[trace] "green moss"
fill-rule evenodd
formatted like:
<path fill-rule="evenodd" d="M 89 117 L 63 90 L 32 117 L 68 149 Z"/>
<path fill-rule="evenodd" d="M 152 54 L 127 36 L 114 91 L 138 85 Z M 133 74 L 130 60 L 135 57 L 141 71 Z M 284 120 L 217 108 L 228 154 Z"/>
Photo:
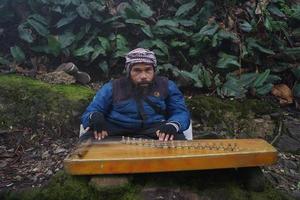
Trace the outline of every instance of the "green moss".
<path fill-rule="evenodd" d="M 0 75 L 0 91 L 1 95 L 0 100 L 0 128 L 19 127 L 27 127 L 36 128 L 42 126 L 46 126 L 51 128 L 56 127 L 62 127 L 66 128 L 72 124 L 78 123 L 79 115 L 84 109 L 94 94 L 94 91 L 86 87 L 74 85 L 53 85 L 29 78 L 15 75 Z"/>
<path fill-rule="evenodd" d="M 229 134 L 234 135 L 234 134 L 247 135 L 248 138 L 250 134 L 252 137 L 263 136 L 264 135 L 259 135 L 262 130 L 256 130 L 257 128 L 262 127 L 261 124 L 257 125 L 254 119 L 268 114 L 279 111 L 277 107 L 267 102 L 257 99 L 246 99 L 242 101 L 226 99 L 221 99 L 217 97 L 207 96 L 196 96 L 186 100 L 191 112 L 193 119 L 198 120 L 201 124 L 202 131 L 225 131 Z M 266 128 L 266 132 L 271 132 L 265 134 L 273 134 L 273 127 L 275 126 L 273 122 L 271 122 L 267 125 L 271 125 Z"/>
<path fill-rule="evenodd" d="M 37 199 L 42 200 L 60 200 L 64 199 L 85 200 L 103 199 L 108 200 L 131 200 L 140 199 L 139 193 L 142 188 L 152 187 L 161 188 L 180 188 L 184 190 L 192 191 L 197 193 L 200 199 L 208 199 L 215 200 L 219 199 L 226 200 L 263 200 L 267 199 L 278 200 L 286 200 L 290 199 L 273 188 L 268 182 L 263 192 L 256 192 L 248 191 L 243 187 L 234 170 L 232 168 L 227 170 L 215 170 L 203 171 L 181 172 L 168 173 L 146 174 L 137 174 L 131 179 L 129 184 L 118 187 L 108 188 L 100 190 L 91 187 L 89 183 L 90 177 L 72 176 L 68 175 L 63 172 L 57 173 L 52 179 L 48 185 L 43 188 L 37 189 L 31 189 L 17 193 L 11 192 L 4 195 L 0 195 L 1 199 L 10 200 L 17 200 L 21 199 L 28 200 L 33 200 Z"/>

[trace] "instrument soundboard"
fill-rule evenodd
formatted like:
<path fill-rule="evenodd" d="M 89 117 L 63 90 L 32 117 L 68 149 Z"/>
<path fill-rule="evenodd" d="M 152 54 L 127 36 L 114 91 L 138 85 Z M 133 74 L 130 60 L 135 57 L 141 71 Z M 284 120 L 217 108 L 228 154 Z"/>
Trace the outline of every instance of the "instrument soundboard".
<path fill-rule="evenodd" d="M 129 138 L 123 137 L 121 141 L 95 142 L 90 141 L 79 145 L 64 161 L 65 170 L 69 173 L 75 175 L 108 174 L 142 173 L 155 172 L 161 172 L 180 171 L 195 170 L 248 167 L 271 165 L 277 161 L 277 150 L 271 145 L 264 140 L 260 139 L 209 139 L 182 141 L 164 141 Z"/>

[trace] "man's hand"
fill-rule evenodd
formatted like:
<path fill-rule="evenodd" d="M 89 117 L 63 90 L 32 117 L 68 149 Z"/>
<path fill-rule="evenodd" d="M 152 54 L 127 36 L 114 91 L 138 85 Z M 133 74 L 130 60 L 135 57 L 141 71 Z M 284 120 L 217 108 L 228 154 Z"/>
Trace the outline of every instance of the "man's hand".
<path fill-rule="evenodd" d="M 170 123 L 171 124 L 164 124 L 159 127 L 158 128 L 156 132 L 156 134 L 159 140 L 161 141 L 165 141 L 172 140 L 174 139 L 174 135 L 178 133 L 176 127 Z"/>
<path fill-rule="evenodd" d="M 89 123 L 90 128 L 92 129 L 94 134 L 94 138 L 97 140 L 100 140 L 108 136 L 108 132 L 106 131 L 105 124 L 105 120 L 103 114 L 99 112 L 96 112 L 91 115 Z"/>

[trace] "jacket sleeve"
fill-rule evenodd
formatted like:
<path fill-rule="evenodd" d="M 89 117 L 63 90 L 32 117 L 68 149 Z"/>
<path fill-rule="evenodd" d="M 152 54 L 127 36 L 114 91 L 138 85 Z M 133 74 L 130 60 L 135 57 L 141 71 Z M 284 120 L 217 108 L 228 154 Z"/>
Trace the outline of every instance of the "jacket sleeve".
<path fill-rule="evenodd" d="M 112 104 L 112 82 L 111 82 L 104 84 L 98 91 L 92 101 L 87 108 L 83 114 L 81 118 L 81 123 L 82 123 L 84 128 L 86 128 L 88 125 L 91 114 L 95 112 L 100 112 L 104 114 L 105 115 L 107 115 Z"/>
<path fill-rule="evenodd" d="M 176 123 L 179 127 L 179 131 L 183 131 L 187 129 L 188 129 L 190 122 L 190 114 L 185 103 L 184 97 L 174 82 L 169 80 L 168 85 L 168 96 L 166 100 L 166 107 L 168 115 L 168 117 L 167 122 L 171 122 Z"/>

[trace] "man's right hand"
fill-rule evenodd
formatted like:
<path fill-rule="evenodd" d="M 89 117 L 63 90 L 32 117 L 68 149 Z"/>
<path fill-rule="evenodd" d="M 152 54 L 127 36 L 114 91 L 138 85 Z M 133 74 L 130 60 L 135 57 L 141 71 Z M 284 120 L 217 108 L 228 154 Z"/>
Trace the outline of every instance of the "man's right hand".
<path fill-rule="evenodd" d="M 106 130 L 105 124 L 105 120 L 103 114 L 99 112 L 93 112 L 90 117 L 89 126 L 92 130 L 94 134 L 94 136 L 96 140 L 100 140 L 107 136 L 108 136 L 108 132 Z"/>

